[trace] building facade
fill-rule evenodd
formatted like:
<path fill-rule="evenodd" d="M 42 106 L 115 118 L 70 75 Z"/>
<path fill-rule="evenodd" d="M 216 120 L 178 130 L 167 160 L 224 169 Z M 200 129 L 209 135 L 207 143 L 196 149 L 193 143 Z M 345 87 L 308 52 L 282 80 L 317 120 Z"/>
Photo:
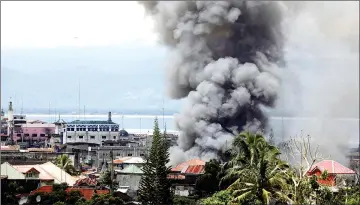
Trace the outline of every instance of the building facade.
<path fill-rule="evenodd" d="M 97 144 L 101 145 L 103 141 L 110 140 L 119 140 L 119 124 L 112 122 L 111 117 L 111 113 L 109 113 L 109 117 L 107 121 L 83 121 L 77 120 L 66 124 L 66 129 L 63 134 L 63 138 L 62 142 L 65 144 L 78 143 L 86 143 Z"/>

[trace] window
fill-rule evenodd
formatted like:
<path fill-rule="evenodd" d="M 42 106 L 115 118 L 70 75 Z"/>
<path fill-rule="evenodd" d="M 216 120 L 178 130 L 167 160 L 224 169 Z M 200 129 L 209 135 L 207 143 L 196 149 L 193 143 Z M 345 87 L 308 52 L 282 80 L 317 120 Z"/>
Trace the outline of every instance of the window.
<path fill-rule="evenodd" d="M 113 136 L 113 139 L 116 139 L 116 136 Z"/>
<path fill-rule="evenodd" d="M 95 139 L 95 136 L 90 136 L 91 139 Z"/>
<path fill-rule="evenodd" d="M 37 134 L 32 134 L 32 137 L 37 137 Z"/>
<path fill-rule="evenodd" d="M 21 137 L 21 134 L 17 134 L 17 137 Z"/>
<path fill-rule="evenodd" d="M 70 131 L 74 131 L 76 129 L 72 128 L 71 129 Z"/>
<path fill-rule="evenodd" d="M 41 137 L 45 137 L 45 134 L 40 134 Z"/>
<path fill-rule="evenodd" d="M 72 138 L 72 136 L 67 136 L 67 138 Z"/>
<path fill-rule="evenodd" d="M 143 152 L 142 154 L 141 152 L 140 156 L 144 156 Z"/>
<path fill-rule="evenodd" d="M 131 152 L 130 154 L 129 152 L 128 156 L 132 156 Z"/>
<path fill-rule="evenodd" d="M 25 137 L 29 137 L 29 134 L 24 134 Z"/>
<path fill-rule="evenodd" d="M 28 178 L 33 178 L 37 175 L 34 173 L 27 173 L 26 176 Z"/>
<path fill-rule="evenodd" d="M 79 136 L 79 139 L 83 139 L 83 136 Z"/>
<path fill-rule="evenodd" d="M 102 139 L 106 139 L 106 136 L 102 136 Z"/>

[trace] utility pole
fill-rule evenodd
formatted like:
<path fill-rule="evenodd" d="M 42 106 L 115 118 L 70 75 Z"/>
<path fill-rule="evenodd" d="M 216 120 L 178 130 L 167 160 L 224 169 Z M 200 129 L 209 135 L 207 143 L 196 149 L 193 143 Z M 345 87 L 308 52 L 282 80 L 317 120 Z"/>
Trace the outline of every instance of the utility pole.
<path fill-rule="evenodd" d="M 122 115 L 122 128 L 124 131 L 124 115 Z"/>
<path fill-rule="evenodd" d="M 114 189 L 113 185 L 114 181 L 114 171 L 113 162 L 114 158 L 113 155 L 113 151 L 111 148 L 110 152 L 111 166 L 111 175 L 110 179 L 111 177 L 110 192 L 112 197 L 114 190 L 112 189 Z"/>

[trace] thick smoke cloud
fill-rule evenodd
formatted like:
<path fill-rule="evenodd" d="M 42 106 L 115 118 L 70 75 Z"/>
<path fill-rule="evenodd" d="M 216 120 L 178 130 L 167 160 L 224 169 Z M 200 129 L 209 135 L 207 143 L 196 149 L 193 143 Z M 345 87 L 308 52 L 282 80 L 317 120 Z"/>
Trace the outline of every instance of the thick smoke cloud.
<path fill-rule="evenodd" d="M 177 99 L 187 98 L 186 104 L 180 114 L 175 116 L 175 120 L 180 133 L 178 147 L 173 147 L 171 151 L 172 162 L 176 163 L 191 157 L 198 157 L 206 159 L 218 156 L 218 152 L 230 145 L 235 133 L 246 129 L 254 132 L 267 129 L 268 120 L 263 111 L 263 107 L 275 107 L 280 86 L 281 66 L 283 66 L 283 50 L 284 40 L 282 31 L 283 5 L 277 2 L 235 1 L 194 1 L 170 2 L 162 1 L 160 2 L 142 2 L 148 13 L 152 15 L 155 21 L 155 26 L 161 42 L 170 48 L 171 52 L 167 67 L 167 86 L 170 97 Z"/>
<path fill-rule="evenodd" d="M 284 137 L 293 136 L 299 136 L 302 131 L 305 135 L 309 134 L 313 138 L 313 143 L 319 145 L 323 155 L 347 165 L 346 155 L 349 147 L 357 147 L 359 143 L 359 1 L 347 2 L 340 2 L 296 2 L 288 6 L 291 10 L 286 17 L 286 25 L 284 29 L 287 41 L 284 47 L 284 58 L 287 64 L 283 74 L 279 98 L 276 110 L 285 110 L 288 115 L 297 119 L 284 119 Z M 276 122 L 271 125 L 281 133 L 279 127 Z"/>

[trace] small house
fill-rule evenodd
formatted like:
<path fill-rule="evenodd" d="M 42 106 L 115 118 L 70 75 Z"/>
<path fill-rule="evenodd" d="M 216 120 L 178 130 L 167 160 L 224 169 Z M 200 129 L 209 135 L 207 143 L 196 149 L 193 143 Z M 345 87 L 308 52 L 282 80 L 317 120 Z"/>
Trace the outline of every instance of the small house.
<path fill-rule="evenodd" d="M 317 176 L 317 180 L 319 184 L 332 187 L 334 186 L 338 186 L 337 182 L 337 178 L 339 178 L 343 176 L 348 177 L 355 177 L 355 171 L 352 170 L 337 162 L 333 160 L 324 160 L 315 164 L 307 171 L 307 175 L 309 176 L 313 176 L 313 175 Z M 327 171 L 327 175 L 325 179 L 321 176 L 323 175 L 325 171 Z"/>

